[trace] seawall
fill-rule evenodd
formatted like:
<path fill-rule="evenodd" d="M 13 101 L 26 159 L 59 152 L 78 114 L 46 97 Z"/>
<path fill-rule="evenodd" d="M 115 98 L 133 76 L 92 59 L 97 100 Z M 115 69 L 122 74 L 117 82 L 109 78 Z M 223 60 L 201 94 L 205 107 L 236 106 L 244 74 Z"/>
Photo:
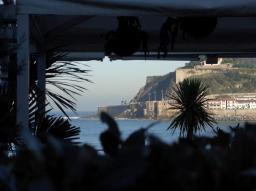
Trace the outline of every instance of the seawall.
<path fill-rule="evenodd" d="M 256 110 L 252 109 L 238 109 L 234 110 L 209 110 L 213 115 L 213 117 L 217 120 L 228 120 L 226 121 L 235 120 L 245 120 L 243 121 L 252 120 L 256 120 Z"/>

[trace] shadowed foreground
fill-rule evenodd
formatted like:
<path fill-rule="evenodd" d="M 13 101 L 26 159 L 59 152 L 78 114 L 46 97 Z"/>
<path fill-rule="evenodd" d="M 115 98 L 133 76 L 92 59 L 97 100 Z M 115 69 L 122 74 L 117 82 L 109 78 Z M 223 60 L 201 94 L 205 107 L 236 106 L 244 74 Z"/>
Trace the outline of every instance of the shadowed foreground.
<path fill-rule="evenodd" d="M 201 190 L 252 190 L 256 188 L 256 130 L 255 126 L 247 124 L 244 128 L 231 128 L 231 133 L 226 133 L 219 129 L 214 138 L 195 138 L 192 142 L 185 139 L 180 139 L 177 143 L 170 145 L 165 144 L 155 137 L 147 133 L 149 127 L 136 131 L 125 140 L 120 140 L 120 132 L 115 121 L 104 112 L 101 116 L 101 120 L 109 126 L 107 130 L 101 134 L 100 138 L 106 155 L 99 155 L 96 150 L 89 145 L 75 146 L 69 143 L 65 143 L 49 136 L 43 144 L 39 140 L 33 139 L 31 143 L 24 147 L 18 149 L 16 155 L 8 158 L 5 153 L 1 153 L 0 168 L 0 190 L 6 190 L 10 191 L 19 190 L 34 191 L 43 190 L 58 191 L 63 190 L 67 191 L 94 190 L 162 190 L 166 189 L 183 191 L 190 190 L 200 191 Z"/>

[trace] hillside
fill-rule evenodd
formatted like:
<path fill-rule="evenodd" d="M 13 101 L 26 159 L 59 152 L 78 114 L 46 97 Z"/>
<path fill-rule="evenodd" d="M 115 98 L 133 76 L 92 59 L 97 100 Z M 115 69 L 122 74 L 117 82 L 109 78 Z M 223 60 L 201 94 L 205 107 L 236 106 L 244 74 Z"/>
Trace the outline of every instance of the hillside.
<path fill-rule="evenodd" d="M 211 94 L 215 94 L 236 93 L 251 93 L 256 92 L 256 69 L 240 69 L 238 70 L 220 71 L 217 73 L 208 74 L 197 76 L 197 78 L 198 78 L 205 82 L 209 87 L 209 93 Z"/>
<path fill-rule="evenodd" d="M 147 77 L 146 85 L 140 89 L 138 93 L 136 95 L 131 101 L 131 102 L 135 102 L 148 101 L 150 96 L 150 99 L 153 100 L 156 98 L 156 100 L 161 100 L 162 98 L 162 92 L 164 97 L 165 94 L 168 90 L 175 82 L 175 72 L 171 72 L 167 74 L 162 76 Z"/>
<path fill-rule="evenodd" d="M 223 59 L 223 64 L 231 64 L 231 68 L 222 68 L 216 69 L 214 66 L 212 69 L 208 67 L 204 70 L 203 68 L 199 69 L 195 69 L 194 66 L 199 63 L 194 61 L 186 64 L 185 68 L 179 68 L 179 71 L 183 70 L 187 73 L 189 78 L 198 78 L 205 82 L 205 83 L 209 85 L 209 93 L 212 94 L 238 93 L 256 93 L 256 59 L 248 58 L 242 58 L 236 59 L 230 58 L 228 59 Z M 156 100 L 162 100 L 162 90 L 164 95 L 173 84 L 176 80 L 176 72 L 172 72 L 162 76 L 147 77 L 146 85 L 140 89 L 136 96 L 130 101 L 135 102 L 145 101 L 149 100 L 150 95 L 150 100 L 154 100 L 156 93 Z M 179 72 L 177 75 L 183 72 Z M 177 76 L 178 79 L 180 76 Z"/>

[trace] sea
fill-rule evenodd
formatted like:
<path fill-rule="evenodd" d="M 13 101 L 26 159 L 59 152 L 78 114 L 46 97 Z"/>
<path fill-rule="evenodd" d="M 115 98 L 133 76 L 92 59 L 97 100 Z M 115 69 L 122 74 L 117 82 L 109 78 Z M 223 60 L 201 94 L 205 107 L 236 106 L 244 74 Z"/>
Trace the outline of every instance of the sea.
<path fill-rule="evenodd" d="M 179 138 L 180 133 L 179 130 L 174 131 L 168 130 L 171 120 L 165 120 L 161 121 L 145 119 L 116 119 L 118 125 L 121 132 L 121 136 L 123 140 L 127 138 L 131 133 L 139 129 L 144 127 L 148 127 L 150 125 L 154 125 L 149 129 L 148 133 L 152 134 L 156 136 L 165 142 L 170 144 L 176 142 Z M 80 127 L 81 131 L 79 139 L 80 144 L 88 144 L 92 146 L 97 150 L 102 150 L 100 142 L 99 137 L 102 132 L 107 129 L 107 125 L 101 122 L 99 118 L 95 112 L 77 112 L 77 114 L 69 114 L 71 124 Z M 241 125 L 245 122 L 233 121 L 220 121 L 214 126 L 220 128 L 225 131 L 230 131 L 230 126 L 235 127 L 238 123 Z M 206 127 L 205 130 L 197 133 L 197 136 L 205 136 L 210 137 L 215 135 L 211 127 Z"/>

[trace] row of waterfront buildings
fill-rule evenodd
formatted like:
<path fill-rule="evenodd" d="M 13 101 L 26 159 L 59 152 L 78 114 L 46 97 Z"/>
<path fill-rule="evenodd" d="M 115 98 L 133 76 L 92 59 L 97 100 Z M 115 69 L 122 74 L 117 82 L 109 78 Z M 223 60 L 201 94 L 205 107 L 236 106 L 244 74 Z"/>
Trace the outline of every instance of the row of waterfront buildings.
<path fill-rule="evenodd" d="M 209 98 L 205 104 L 205 107 L 210 110 L 256 110 L 256 95 L 250 95 L 246 96 L 220 96 Z M 146 101 L 145 104 L 144 113 L 144 117 L 153 118 L 167 118 L 175 114 L 175 110 L 171 109 L 171 103 L 174 101 L 170 100 L 162 100 L 160 101 Z"/>
<path fill-rule="evenodd" d="M 256 95 L 250 95 L 246 96 L 231 96 L 219 97 L 207 100 L 207 108 L 210 109 L 256 109 Z"/>
<path fill-rule="evenodd" d="M 177 111 L 171 108 L 173 100 L 162 99 L 162 100 L 149 101 L 117 105 L 113 106 L 101 107 L 98 108 L 98 112 L 104 111 L 107 112 L 113 116 L 117 117 L 138 118 L 159 118 L 166 119 L 172 117 Z M 250 113 L 256 114 L 256 94 L 246 95 L 240 96 L 242 95 L 222 96 L 214 96 L 208 97 L 207 101 L 204 106 L 213 113 L 220 116 L 227 115 L 227 116 L 232 115 L 236 115 L 242 112 L 245 116 Z"/>

